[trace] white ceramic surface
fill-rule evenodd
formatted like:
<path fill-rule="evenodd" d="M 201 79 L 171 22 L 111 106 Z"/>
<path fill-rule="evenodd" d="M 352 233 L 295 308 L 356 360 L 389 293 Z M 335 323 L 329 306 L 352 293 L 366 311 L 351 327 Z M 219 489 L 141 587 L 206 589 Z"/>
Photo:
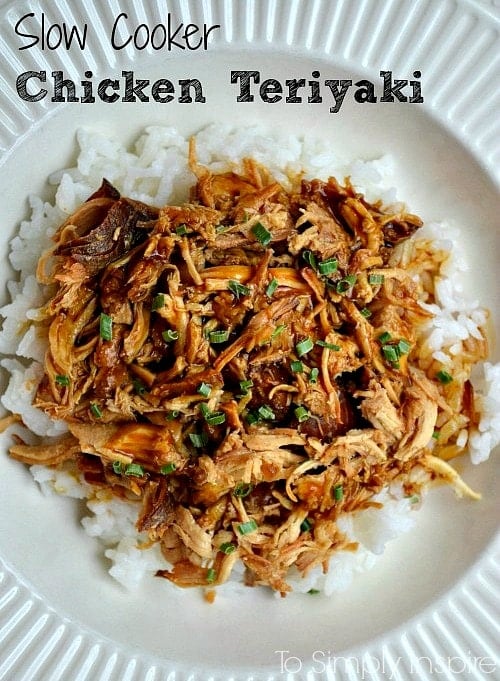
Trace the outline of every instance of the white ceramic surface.
<path fill-rule="evenodd" d="M 85 124 L 128 143 L 145 124 L 173 124 L 187 133 L 220 119 L 243 125 L 256 123 L 293 132 L 310 131 L 350 159 L 391 153 L 398 159 L 400 196 L 425 220 L 453 219 L 461 228 L 472 266 L 469 283 L 493 314 L 498 335 L 500 235 L 498 229 L 500 165 L 500 31 L 495 1 L 483 4 L 465 0 L 130 0 L 45 1 L 21 0 L 5 3 L 0 11 L 0 146 L 2 289 L 9 276 L 5 245 L 27 212 L 27 194 L 51 195 L 47 174 L 68 164 L 75 154 L 75 129 Z M 210 607 L 195 592 L 168 593 L 162 580 L 153 580 L 130 596 L 110 579 L 95 544 L 79 527 L 80 510 L 71 499 L 43 499 L 24 467 L 4 457 L 4 439 L 0 480 L 0 678 L 12 681 L 148 681 L 191 679 L 267 679 L 298 678 L 423 680 L 438 678 L 500 679 L 500 565 L 498 455 L 480 467 L 464 466 L 464 477 L 485 496 L 479 505 L 456 500 L 448 489 L 432 495 L 419 516 L 416 529 L 391 544 L 374 571 L 358 577 L 352 589 L 325 602 L 307 595 L 278 599 L 250 588 L 237 602 L 223 595 Z M 15 92 L 15 76 L 28 69 L 62 70 L 77 81 L 88 68 L 103 79 L 131 68 L 142 79 L 198 77 L 205 86 L 205 104 L 82 104 L 24 103 Z M 236 103 L 236 87 L 230 83 L 230 70 L 259 70 L 263 78 L 308 78 L 317 69 L 323 78 L 379 79 L 379 70 L 392 70 L 395 78 L 410 78 L 415 69 L 421 71 L 424 104 L 345 102 L 338 114 L 329 113 L 327 96 L 322 104 Z M 109 49 L 109 29 L 119 12 L 128 12 L 130 25 L 159 23 L 168 10 L 177 21 L 222 25 L 206 52 L 159 54 L 131 49 L 119 52 Z M 12 30 L 19 18 L 32 11 L 38 21 L 43 10 L 47 22 L 89 23 L 89 47 L 84 51 L 19 50 L 21 39 Z"/>

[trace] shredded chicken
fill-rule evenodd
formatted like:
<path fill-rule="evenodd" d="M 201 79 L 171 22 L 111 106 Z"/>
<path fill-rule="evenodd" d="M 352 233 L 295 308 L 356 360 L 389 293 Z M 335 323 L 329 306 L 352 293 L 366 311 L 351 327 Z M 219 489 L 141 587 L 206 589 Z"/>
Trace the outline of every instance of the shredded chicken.
<path fill-rule="evenodd" d="M 49 329 L 45 369 L 34 403 L 52 417 L 66 420 L 69 432 L 57 441 L 34 446 L 16 442 L 10 454 L 23 462 L 59 466 L 68 460 L 75 461 L 87 482 L 143 503 L 136 527 L 160 545 L 170 567 L 157 573 L 179 586 L 213 586 L 227 580 L 237 559 L 245 564 L 247 584 L 266 584 L 284 595 L 291 589 L 286 579 L 292 565 L 304 575 L 317 565 L 325 569 L 334 551 L 356 549 L 337 527 L 338 516 L 370 507 L 374 495 L 397 479 L 410 495 L 419 490 L 409 474 L 417 467 L 453 485 L 459 494 L 475 495 L 444 460 L 461 449 L 455 444 L 459 430 L 474 422 L 473 395 L 467 371 L 450 381 L 440 380 L 435 365 L 421 361 L 417 330 L 430 316 L 418 303 L 425 296 L 412 275 L 412 258 L 398 262 L 396 246 L 410 239 L 423 222 L 416 216 L 369 203 L 346 182 L 293 179 L 293 189 L 287 192 L 265 169 L 248 159 L 240 172 L 214 174 L 197 164 L 193 146 L 189 160 L 197 179 L 189 204 L 158 209 L 124 198 L 107 182 L 58 229 L 53 250 L 40 259 L 39 278 L 53 289 L 41 322 Z M 440 442 L 434 436 L 440 428 L 446 434 Z"/>

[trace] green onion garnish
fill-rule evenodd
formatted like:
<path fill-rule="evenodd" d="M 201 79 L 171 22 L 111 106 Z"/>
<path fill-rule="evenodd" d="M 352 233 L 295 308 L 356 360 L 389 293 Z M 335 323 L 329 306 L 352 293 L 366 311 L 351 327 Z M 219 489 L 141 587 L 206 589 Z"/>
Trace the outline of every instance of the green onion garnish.
<path fill-rule="evenodd" d="M 142 395 L 147 391 L 145 385 L 138 379 L 134 379 L 132 383 L 135 390 L 137 394 Z"/>
<path fill-rule="evenodd" d="M 438 431 L 434 431 L 432 435 L 432 438 L 436 440 L 439 439 L 440 435 L 440 432 Z"/>
<path fill-rule="evenodd" d="M 248 395 L 248 393 L 249 389 L 253 387 L 253 381 L 251 380 L 244 380 L 239 383 L 241 391 L 242 391 L 243 395 Z"/>
<path fill-rule="evenodd" d="M 390 333 L 386 331 L 379 335 L 378 340 L 382 343 L 387 343 L 392 337 Z"/>
<path fill-rule="evenodd" d="M 178 340 L 179 336 L 178 332 L 175 330 L 169 329 L 162 332 L 162 336 L 165 342 L 172 342 Z"/>
<path fill-rule="evenodd" d="M 295 360 L 291 362 L 290 367 L 293 373 L 301 373 L 305 370 L 304 369 L 303 363 L 299 360 Z"/>
<path fill-rule="evenodd" d="M 252 518 L 251 520 L 241 523 L 236 527 L 241 535 L 246 535 L 251 533 L 257 530 L 258 526 L 256 521 Z"/>
<path fill-rule="evenodd" d="M 310 595 L 316 595 L 321 593 L 321 591 L 317 589 L 313 588 L 310 588 L 307 593 Z"/>
<path fill-rule="evenodd" d="M 252 425 L 256 423 L 260 420 L 259 415 L 253 412 L 248 412 L 246 416 L 246 420 L 249 425 Z"/>
<path fill-rule="evenodd" d="M 448 384 L 453 381 L 453 378 L 447 371 L 443 370 L 439 370 L 441 371 L 437 372 L 436 377 L 441 383 L 445 385 Z"/>
<path fill-rule="evenodd" d="M 249 287 L 246 286 L 235 280 L 230 280 L 227 287 L 235 296 L 238 300 L 241 295 L 246 296 L 250 295 L 251 291 Z"/>
<path fill-rule="evenodd" d="M 253 485 L 250 483 L 239 482 L 235 487 L 233 491 L 234 496 L 239 498 L 243 498 L 249 495 L 253 489 Z"/>
<path fill-rule="evenodd" d="M 144 474 L 144 470 L 142 466 L 138 464 L 130 463 L 125 466 L 125 470 L 124 471 L 125 475 L 138 477 L 142 477 Z"/>
<path fill-rule="evenodd" d="M 267 287 L 265 293 L 267 297 L 272 297 L 278 286 L 278 282 L 276 278 L 273 278 Z"/>
<path fill-rule="evenodd" d="M 217 573 L 215 569 L 210 567 L 207 571 L 206 575 L 206 579 L 207 583 L 212 583 L 216 581 L 217 577 Z"/>
<path fill-rule="evenodd" d="M 102 416 L 102 412 L 98 404 L 93 402 L 90 405 L 90 410 L 93 416 L 97 418 L 101 418 Z"/>
<path fill-rule="evenodd" d="M 384 281 L 384 275 L 382 274 L 375 274 L 373 273 L 368 275 L 368 283 L 372 285 L 379 285 L 383 283 Z"/>
<path fill-rule="evenodd" d="M 261 418 L 265 420 L 272 420 L 276 419 L 275 414 L 271 408 L 267 405 L 263 405 L 258 408 L 257 412 L 260 417 Z"/>
<path fill-rule="evenodd" d="M 312 383 L 316 383 L 318 379 L 319 373 L 319 369 L 315 367 L 313 369 L 312 367 L 309 377 L 309 382 Z"/>
<path fill-rule="evenodd" d="M 279 336 L 287 327 L 285 324 L 281 324 L 275 328 L 271 335 L 272 340 L 273 339 Z"/>
<path fill-rule="evenodd" d="M 272 235 L 266 228 L 262 223 L 258 222 L 251 229 L 252 233 L 255 237 L 263 246 L 267 246 L 271 241 Z"/>
<path fill-rule="evenodd" d="M 176 464 L 172 462 L 164 465 L 160 468 L 160 473 L 164 475 L 168 475 L 175 471 L 176 469 Z"/>
<path fill-rule="evenodd" d="M 208 397 L 211 393 L 212 388 L 211 385 L 204 382 L 202 382 L 197 389 L 197 393 L 203 396 L 204 397 Z"/>
<path fill-rule="evenodd" d="M 204 415 L 205 420 L 207 424 L 212 426 L 219 425 L 223 424 L 226 419 L 226 414 L 222 411 L 218 411 L 216 412 L 210 412 Z"/>
<path fill-rule="evenodd" d="M 211 413 L 209 408 L 207 404 L 205 403 L 200 403 L 199 406 L 200 411 L 204 417 L 209 414 Z"/>
<path fill-rule="evenodd" d="M 356 275 L 348 275 L 336 283 L 336 292 L 340 294 L 344 294 L 350 290 L 355 284 L 357 279 Z"/>
<path fill-rule="evenodd" d="M 397 345 L 398 351 L 400 355 L 407 354 L 411 349 L 411 343 L 404 339 L 400 339 Z"/>
<path fill-rule="evenodd" d="M 338 501 L 342 500 L 344 495 L 343 488 L 342 484 L 336 484 L 333 491 L 335 500 Z"/>
<path fill-rule="evenodd" d="M 154 311 L 159 309 L 163 307 L 165 302 L 165 298 L 164 294 L 158 294 L 153 298 L 152 305 L 152 310 Z"/>
<path fill-rule="evenodd" d="M 227 555 L 231 554 L 235 552 L 237 548 L 235 544 L 231 542 L 225 542 L 220 545 L 219 550 L 221 552 Z"/>
<path fill-rule="evenodd" d="M 334 258 L 330 258 L 324 261 L 323 261 L 318 264 L 318 272 L 322 275 L 327 275 L 332 273 L 336 271 L 338 267 L 338 260 Z"/>
<path fill-rule="evenodd" d="M 69 386 L 70 384 L 70 380 L 68 376 L 64 375 L 56 375 L 55 380 L 56 383 L 62 386 Z"/>
<path fill-rule="evenodd" d="M 300 527 L 301 532 L 305 532 L 309 531 L 312 527 L 312 522 L 307 518 L 305 518 L 301 524 Z"/>
<path fill-rule="evenodd" d="M 165 417 L 167 421 L 171 421 L 176 419 L 178 417 L 180 412 L 177 410 L 171 410 L 166 413 Z"/>
<path fill-rule="evenodd" d="M 188 234 L 188 230 L 186 225 L 184 224 L 180 224 L 180 225 L 176 227 L 176 234 L 180 236 L 186 235 Z"/>
<path fill-rule="evenodd" d="M 298 356 L 301 357 L 308 353 L 314 348 L 314 344 L 311 338 L 307 337 L 296 344 L 295 348 Z"/>
<path fill-rule="evenodd" d="M 112 467 L 115 474 L 121 474 L 123 471 L 123 466 L 122 462 L 116 460 L 112 462 Z"/>
<path fill-rule="evenodd" d="M 316 271 L 318 266 L 317 263 L 316 257 L 313 252 L 309 250 L 305 250 L 304 252 L 303 250 L 302 256 L 306 262 L 310 265 L 310 267 Z"/>
<path fill-rule="evenodd" d="M 225 330 L 217 330 L 209 332 L 209 341 L 214 344 L 222 343 L 226 342 L 229 338 L 229 331 Z"/>
<path fill-rule="evenodd" d="M 302 406 L 298 406 L 294 411 L 296 417 L 299 422 L 300 423 L 301 423 L 309 419 L 310 415 L 309 411 L 305 408 Z"/>
<path fill-rule="evenodd" d="M 397 349 L 397 346 L 391 345 L 382 345 L 382 352 L 386 360 L 393 363 L 398 361 L 400 355 Z"/>
<path fill-rule="evenodd" d="M 340 351 L 341 347 L 335 344 L 329 343 L 322 340 L 318 340 L 315 344 L 321 347 L 335 351 Z"/>
<path fill-rule="evenodd" d="M 371 317 L 372 313 L 368 308 L 364 307 L 364 308 L 360 310 L 360 314 L 365 318 L 367 319 L 367 318 Z"/>
<path fill-rule="evenodd" d="M 195 448 L 201 448 L 205 446 L 208 442 L 208 437 L 203 433 L 190 433 L 189 436 L 191 442 Z"/>
<path fill-rule="evenodd" d="M 106 341 L 112 341 L 112 318 L 108 315 L 104 313 L 101 313 L 100 316 L 99 326 L 99 330 L 100 338 Z"/>

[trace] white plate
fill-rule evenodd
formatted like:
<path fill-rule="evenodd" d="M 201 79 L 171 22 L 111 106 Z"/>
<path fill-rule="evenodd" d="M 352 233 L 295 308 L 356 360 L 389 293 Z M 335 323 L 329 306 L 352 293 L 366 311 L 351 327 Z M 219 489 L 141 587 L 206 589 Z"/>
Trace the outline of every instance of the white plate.
<path fill-rule="evenodd" d="M 27 209 L 27 194 L 51 195 L 45 178 L 54 170 L 69 164 L 75 152 L 75 128 L 88 124 L 128 143 L 145 124 L 169 123 L 188 133 L 219 119 L 245 125 L 257 122 L 291 132 L 309 130 L 349 157 L 395 154 L 400 167 L 399 192 L 414 212 L 429 220 L 451 218 L 460 225 L 471 259 L 471 283 L 484 304 L 496 312 L 499 301 L 498 183 L 500 178 L 500 123 L 499 24 L 494 3 L 479 4 L 462 0 L 213 0 L 171 0 L 167 5 L 175 21 L 221 25 L 207 51 L 161 53 L 109 49 L 110 27 L 120 12 L 127 12 L 129 27 L 144 22 L 152 27 L 165 17 L 167 3 L 160 0 L 17 2 L 0 9 L 0 49 L 4 58 L 0 73 L 0 162 L 2 189 L 2 253 Z M 281 600 L 251 589 L 236 602 L 222 596 L 210 607 L 193 591 L 166 597 L 163 580 L 152 580 L 136 594 L 128 595 L 108 577 L 93 542 L 79 527 L 79 510 L 70 499 L 43 499 L 22 465 L 2 458 L 0 549 L 0 679 L 19 681 L 158 681 L 162 679 L 261 679 L 302 678 L 359 679 L 500 678 L 500 565 L 498 456 L 486 464 L 464 469 L 466 480 L 485 495 L 480 505 L 456 500 L 448 489 L 433 495 L 420 513 L 416 529 L 390 545 L 374 571 L 359 576 L 352 590 L 326 601 L 309 596 L 294 596 Z M 88 68 L 100 77 L 112 77 L 127 68 L 140 79 L 198 77 L 205 86 L 206 104 L 65 104 L 23 102 L 15 92 L 15 76 L 30 69 L 62 70 L 77 81 Z M 424 104 L 345 102 L 338 114 L 329 113 L 327 93 L 322 104 L 236 102 L 236 86 L 230 84 L 230 70 L 260 70 L 262 78 L 309 78 L 315 69 L 325 78 L 380 81 L 380 70 L 391 70 L 396 78 L 411 78 L 413 71 L 420 70 Z M 85 50 L 18 50 L 25 41 L 13 29 L 19 18 L 32 11 L 38 21 L 44 9 L 46 23 L 89 24 L 89 47 Z M 4 260 L 2 287 L 10 273 Z"/>

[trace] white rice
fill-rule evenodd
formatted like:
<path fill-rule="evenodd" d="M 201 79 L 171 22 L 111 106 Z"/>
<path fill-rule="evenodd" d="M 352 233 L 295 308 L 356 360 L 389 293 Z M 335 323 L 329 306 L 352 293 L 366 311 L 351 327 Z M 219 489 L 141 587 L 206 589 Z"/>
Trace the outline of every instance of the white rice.
<path fill-rule="evenodd" d="M 54 205 L 30 196 L 31 217 L 21 224 L 18 235 L 11 242 L 10 261 L 20 278 L 7 284 L 11 301 L 0 310 L 4 318 L 0 339 L 1 365 L 9 376 L 8 386 L 1 400 L 5 409 L 20 414 L 29 430 L 39 436 L 55 436 L 65 431 L 65 424 L 55 422 L 31 405 L 42 371 L 46 342 L 27 321 L 36 320 L 46 293 L 34 277 L 38 260 L 58 226 L 98 187 L 104 177 L 127 196 L 159 206 L 186 200 L 194 179 L 187 166 L 188 141 L 173 128 L 154 126 L 146 129 L 131 151 L 103 135 L 82 128 L 77 135 L 80 151 L 76 166 L 52 175 L 49 181 L 57 187 Z M 392 159 L 386 156 L 376 160 L 346 162 L 324 148 L 324 142 L 250 128 L 243 131 L 226 126 L 208 126 L 197 135 L 197 154 L 199 162 L 214 171 L 226 170 L 230 163 L 249 155 L 267 166 L 277 179 L 287 186 L 289 173 L 306 170 L 306 177 L 350 176 L 353 184 L 371 201 L 380 199 L 386 204 L 394 204 L 397 198 L 394 187 L 397 170 Z M 158 547 L 141 548 L 146 537 L 138 536 L 134 526 L 138 506 L 95 491 L 68 467 L 57 471 L 39 466 L 31 466 L 32 474 L 46 495 L 55 493 L 86 500 L 90 515 L 81 520 L 85 531 L 102 542 L 106 556 L 111 562 L 110 574 L 127 588 L 135 588 L 144 577 L 166 566 Z M 339 522 L 342 530 L 361 547 L 355 552 L 340 552 L 333 557 L 328 574 L 324 576 L 320 569 L 312 571 L 305 579 L 292 578 L 294 590 L 322 589 L 327 595 L 348 588 L 356 572 L 370 568 L 389 540 L 411 528 L 414 522 L 413 499 L 404 498 L 401 490 L 394 487 L 379 494 L 383 507 L 343 516 Z M 452 225 L 426 225 L 424 235 L 440 240 L 445 231 L 447 239 L 437 245 L 453 254 L 441 270 L 442 276 L 436 288 L 436 303 L 427 307 L 435 315 L 426 329 L 426 340 L 434 358 L 446 366 L 460 353 L 466 338 L 479 338 L 488 316 L 477 302 L 467 298 L 459 280 L 468 265 Z M 475 379 L 476 405 L 481 415 L 477 430 L 470 435 L 465 430 L 459 437 L 464 445 L 467 441 L 473 464 L 485 461 L 494 447 L 500 442 L 500 365 L 484 363 L 481 375 Z M 33 434 L 23 433 L 26 440 L 33 441 Z"/>

